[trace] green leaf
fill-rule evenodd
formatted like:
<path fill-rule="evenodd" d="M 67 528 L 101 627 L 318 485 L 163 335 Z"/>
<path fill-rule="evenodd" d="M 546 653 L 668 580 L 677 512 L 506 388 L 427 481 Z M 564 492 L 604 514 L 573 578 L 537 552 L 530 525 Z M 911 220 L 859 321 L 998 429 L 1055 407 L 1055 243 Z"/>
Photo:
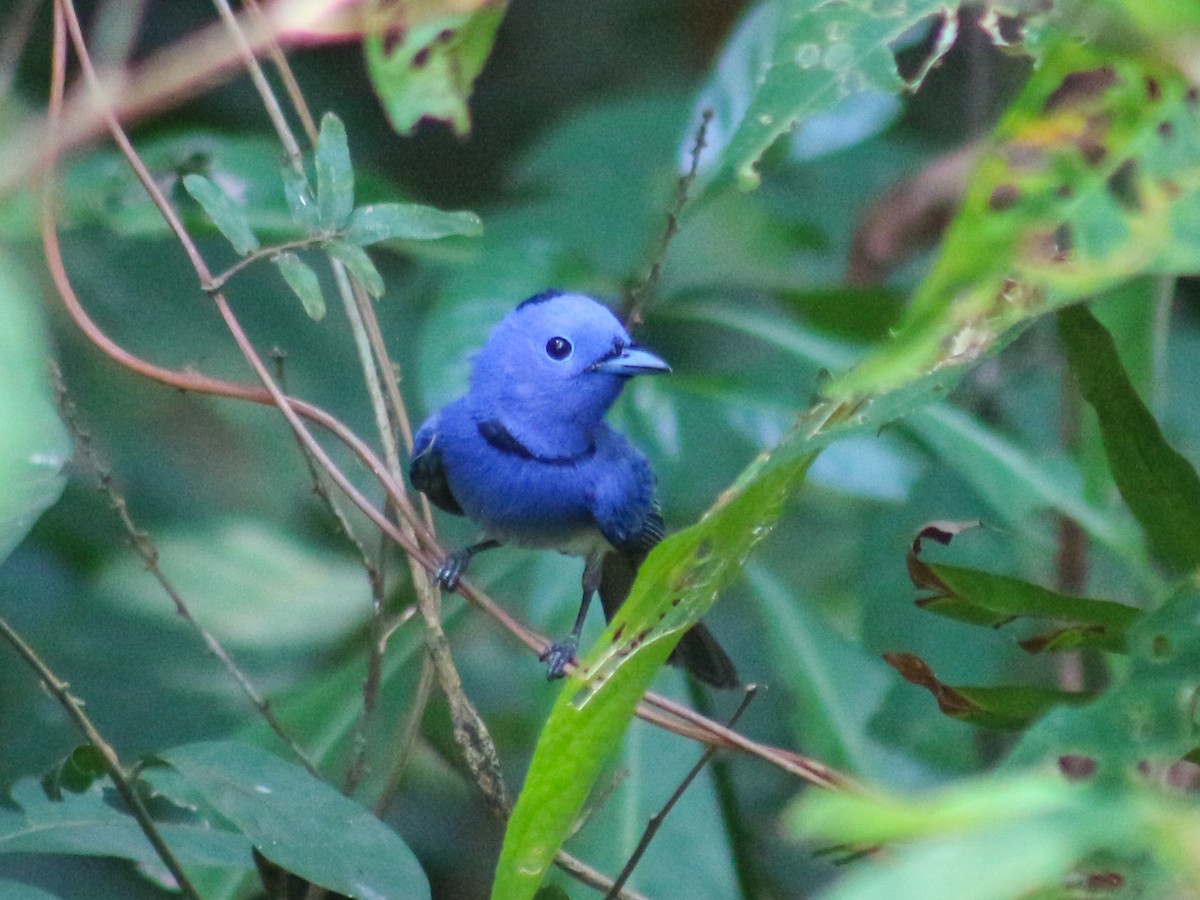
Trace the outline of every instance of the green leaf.
<path fill-rule="evenodd" d="M 964 622 L 996 628 L 1018 618 L 1050 619 L 1064 623 L 1068 631 L 1060 631 L 1050 637 L 1021 642 L 1025 649 L 1039 652 L 1054 649 L 1069 649 L 1085 645 L 1118 652 L 1125 651 L 1125 631 L 1141 614 L 1140 610 L 1116 602 L 1068 596 L 1019 579 L 971 569 L 929 562 L 921 558 L 922 538 L 930 538 L 946 544 L 963 529 L 963 523 L 955 523 L 948 529 L 941 522 L 923 527 L 914 540 L 907 559 L 908 575 L 915 587 L 931 592 L 916 602 L 921 608 Z"/>
<path fill-rule="evenodd" d="M 827 3 L 820 0 L 760 0 L 745 16 L 696 101 L 696 110 L 711 109 L 714 113 L 702 166 L 711 185 L 719 187 L 732 182 L 749 189 L 758 185 L 757 164 L 765 152 L 780 137 L 817 114 L 828 112 L 847 96 L 871 90 L 896 95 L 908 87 L 897 71 L 892 43 L 924 19 L 942 14 L 945 4 L 936 0 L 890 3 Z"/>
<path fill-rule="evenodd" d="M 604 763 L 612 757 L 644 691 L 685 630 L 711 606 L 724 584 L 739 571 L 742 561 L 773 526 L 788 495 L 802 479 L 816 452 L 800 442 L 782 445 L 775 454 L 758 459 L 698 523 L 660 543 L 643 564 L 633 589 L 604 636 L 563 688 L 540 737 L 524 784 L 506 831 L 492 896 L 509 900 L 533 896 L 559 846 L 567 836 Z"/>
<path fill-rule="evenodd" d="M 466 135 L 470 129 L 470 116 L 467 103 L 475 81 L 490 54 L 494 37 L 508 4 L 502 0 L 469 0 L 458 6 L 465 11 L 418 21 L 388 22 L 380 11 L 384 5 L 376 5 L 364 43 L 369 75 L 394 129 L 401 134 L 410 134 L 423 118 L 447 121 L 458 135 Z M 407 8 L 395 6 L 398 15 L 408 16 Z"/>
<path fill-rule="evenodd" d="M 221 234 L 228 240 L 239 255 L 245 256 L 259 249 L 260 244 L 253 232 L 243 211 L 213 182 L 204 176 L 196 174 L 188 174 L 183 177 L 183 185 L 188 192 L 200 205 Z"/>
<path fill-rule="evenodd" d="M 1167 443 L 1158 424 L 1137 393 L 1123 367 L 1111 336 L 1089 311 L 1079 306 L 1059 313 L 1059 332 L 1083 396 L 1096 412 L 1109 465 L 1120 493 L 1145 531 L 1151 550 L 1157 558 L 1178 571 L 1194 570 L 1200 563 L 1200 479 L 1191 464 Z"/>
<path fill-rule="evenodd" d="M 1200 232 L 1200 164 L 1193 149 L 1200 141 L 1200 126 L 1189 99 L 1190 81 L 1162 57 L 1146 51 L 1133 34 L 1112 45 L 1084 41 L 1057 31 L 1027 84 L 1004 117 L 967 183 L 969 187 L 930 273 L 920 285 L 888 351 L 830 384 L 830 396 L 848 400 L 865 390 L 877 390 L 940 367 L 970 363 L 1011 327 L 1142 274 L 1191 272 L 1195 266 L 1195 244 Z"/>
<path fill-rule="evenodd" d="M 1195 807 L 1142 786 L 1112 792 L 1070 782 L 1056 774 L 1021 772 L 1002 777 L 985 776 L 918 796 L 900 796 L 847 792 L 808 792 L 786 817 L 792 834 L 807 839 L 869 848 L 887 844 L 887 850 L 854 863 L 831 890 L 820 895 L 827 900 L 960 900 L 1009 900 L 1125 893 L 1122 887 L 1156 885 L 1148 891 L 1157 896 L 1194 893 L 1194 873 L 1174 866 L 1175 854 L 1190 841 L 1200 823 Z M 1121 887 L 1074 892 L 1069 886 L 1114 871 Z M 1136 871 L 1138 878 L 1122 877 Z"/>
<path fill-rule="evenodd" d="M 429 898 L 429 884 L 416 858 L 398 835 L 363 807 L 297 767 L 261 749 L 244 744 L 216 741 L 186 745 L 161 754 L 222 816 L 230 820 L 269 860 L 321 887 L 355 897 Z"/>
<path fill-rule="evenodd" d="M 1111 784 L 1123 784 L 1135 766 L 1162 763 L 1168 766 L 1200 746 L 1195 719 L 1195 662 L 1200 651 L 1200 634 L 1195 625 L 1200 619 L 1200 593 L 1190 584 L 1183 585 L 1163 605 L 1131 626 L 1127 638 L 1130 666 L 1119 682 L 1109 687 L 1101 697 L 1081 708 L 1060 708 L 1049 713 L 1026 733 L 1004 763 L 1011 768 L 1039 764 L 1046 759 L 1067 754 L 1084 756 L 1096 762 L 1096 775 Z"/>
<path fill-rule="evenodd" d="M 149 864 L 159 861 L 156 852 L 135 820 L 125 813 L 112 795 L 112 788 L 96 784 L 82 793 L 66 793 L 61 801 L 50 800 L 35 779 L 28 778 L 18 782 L 11 790 L 12 806 L 0 805 L 0 853 L 56 853 L 95 856 L 112 856 Z M 158 828 L 172 851 L 184 865 L 250 869 L 249 845 L 240 835 L 214 827 L 194 816 L 192 821 L 182 825 L 178 821 L 158 823 Z M 183 811 L 174 807 L 176 816 Z"/>
<path fill-rule="evenodd" d="M 0 253 L 0 423 L 0 542 L 0 562 L 6 558 L 26 534 L 40 514 L 58 498 L 66 481 L 60 472 L 71 451 L 71 443 L 59 419 L 47 383 L 46 368 L 49 355 L 40 321 L 41 297 L 22 269 L 5 253 Z"/>
<path fill-rule="evenodd" d="M 342 262 L 354 277 L 358 279 L 370 295 L 375 298 L 381 297 L 385 290 L 385 285 L 382 277 L 365 251 L 357 245 L 340 240 L 332 240 L 322 245 L 324 250 L 336 259 Z"/>
<path fill-rule="evenodd" d="M 284 188 L 284 194 L 294 223 L 309 233 L 318 231 L 321 226 L 321 215 L 307 176 L 289 166 L 285 166 L 280 170 Z"/>
<path fill-rule="evenodd" d="M 315 321 L 320 321 L 326 313 L 326 305 L 319 279 L 315 271 L 297 255 L 291 252 L 283 252 L 271 257 L 272 261 L 279 269 L 288 285 L 301 301 L 307 314 Z"/>
<path fill-rule="evenodd" d="M 322 228 L 331 231 L 341 230 L 345 227 L 354 208 L 354 176 L 345 128 L 340 119 L 334 113 L 327 113 L 322 117 L 315 157 L 317 193 L 318 220 Z"/>
<path fill-rule="evenodd" d="M 473 213 L 464 211 L 447 212 L 431 207 L 417 204 L 384 203 L 359 207 L 353 211 L 344 238 L 351 243 L 364 246 L 391 239 L 430 240 L 453 235 L 476 236 L 483 232 L 482 221 Z"/>
<path fill-rule="evenodd" d="M 620 752 L 600 780 L 596 803 L 586 810 L 586 825 L 570 840 L 569 851 L 603 872 L 618 873 L 636 848 L 644 824 L 651 820 L 699 757 L 702 746 L 682 747 L 676 734 L 640 721 L 632 722 Z M 739 893 L 731 842 L 717 794 L 717 781 L 710 767 L 701 773 L 663 821 L 639 866 L 635 869 L 629 887 L 647 897 L 664 898 L 685 896 L 738 897 Z M 655 686 L 673 700 L 687 703 L 682 675 L 669 669 Z M 574 883 L 558 875 L 557 880 L 576 896 Z M 682 856 L 691 862 L 682 868 L 677 863 Z"/>
<path fill-rule="evenodd" d="M 909 682 L 924 688 L 935 698 L 941 711 L 952 718 L 983 727 L 1016 730 L 1022 729 L 1055 707 L 1062 705 L 1080 705 L 1092 699 L 1090 694 L 1071 692 L 1035 686 L 952 686 L 939 680 L 927 663 L 915 655 L 906 653 L 884 653 L 884 660 Z"/>

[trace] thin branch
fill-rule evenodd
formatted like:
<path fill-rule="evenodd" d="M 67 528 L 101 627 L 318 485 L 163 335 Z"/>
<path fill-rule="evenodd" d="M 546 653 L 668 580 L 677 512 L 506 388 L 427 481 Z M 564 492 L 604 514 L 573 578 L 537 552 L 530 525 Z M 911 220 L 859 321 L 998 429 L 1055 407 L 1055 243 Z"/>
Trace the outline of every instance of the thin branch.
<path fill-rule="evenodd" d="M 267 52 L 283 83 L 293 109 L 298 117 L 305 132 L 311 148 L 315 149 L 318 138 L 318 128 L 295 76 L 278 41 L 273 38 L 267 42 Z M 261 21 L 266 18 L 259 0 L 243 0 L 244 6 Z"/>
<path fill-rule="evenodd" d="M 146 569 L 159 584 L 174 606 L 177 614 L 195 631 L 209 652 L 221 663 L 272 730 L 311 774 L 319 777 L 315 766 L 303 750 L 287 732 L 271 710 L 269 704 L 212 633 L 199 623 L 182 596 L 160 567 L 158 550 L 145 531 L 138 528 L 132 517 L 125 498 L 114 486 L 112 475 L 98 458 L 91 435 L 79 422 L 57 364 L 51 362 L 51 376 L 59 409 L 76 442 L 84 461 L 97 477 L 99 490 L 104 494 L 127 534 L 131 545 L 141 558 Z"/>
<path fill-rule="evenodd" d="M 682 797 L 685 792 L 711 760 L 718 750 L 715 746 L 708 746 L 658 812 L 649 820 L 638 844 L 605 897 L 605 900 L 615 900 L 635 869 L 670 812 Z M 726 728 L 733 728 L 757 693 L 757 685 L 752 684 L 746 686 L 741 702 L 727 723 Z"/>
<path fill-rule="evenodd" d="M 127 810 L 133 817 L 182 892 L 194 900 L 200 900 L 200 896 L 171 850 L 161 835 L 133 786 L 114 749 L 103 737 L 84 711 L 82 702 L 70 693 L 69 684 L 58 678 L 4 618 L 0 617 L 0 636 L 12 646 L 53 696 L 57 699 L 71 719 L 101 756 L 106 770 Z"/>
<path fill-rule="evenodd" d="M 91 91 L 74 93 L 68 103 L 69 113 L 61 123 L 31 118 L 0 143 L 0 155 L 6 162 L 0 169 L 0 197 L 43 175 L 61 154 L 87 144 L 105 131 L 109 114 L 129 123 L 171 107 L 214 86 L 240 65 L 240 55 L 221 24 L 215 24 L 158 50 L 118 80 L 101 79 L 98 91 L 108 102 L 96 103 Z M 343 0 L 300 3 L 289 0 L 276 0 L 244 27 L 246 42 L 255 51 L 288 35 L 301 35 Z"/>
<path fill-rule="evenodd" d="M 238 261 L 206 283 L 201 284 L 202 290 L 209 293 L 221 290 L 231 278 L 252 264 L 290 250 L 311 248 L 327 242 L 331 235 L 321 234 L 308 236 L 261 248 L 242 257 Z"/>
<path fill-rule="evenodd" d="M 660 280 L 663 263 L 672 242 L 679 230 L 682 213 L 688 202 L 690 189 L 696 177 L 703 150 L 706 145 L 707 131 L 714 114 L 711 109 L 704 109 L 695 135 L 688 171 L 678 179 L 675 198 L 657 249 L 647 274 L 642 281 L 629 289 L 621 310 L 620 318 L 627 328 L 632 328 L 640 324 L 646 302 Z"/>

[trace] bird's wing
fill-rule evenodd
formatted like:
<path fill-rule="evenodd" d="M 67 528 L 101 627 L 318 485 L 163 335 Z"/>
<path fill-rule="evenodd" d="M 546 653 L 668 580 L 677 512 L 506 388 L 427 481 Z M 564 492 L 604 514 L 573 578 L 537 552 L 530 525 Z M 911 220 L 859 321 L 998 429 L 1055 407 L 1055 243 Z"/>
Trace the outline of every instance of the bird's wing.
<path fill-rule="evenodd" d="M 421 428 L 414 439 L 413 456 L 409 471 L 410 481 L 415 488 L 426 495 L 434 505 L 447 512 L 457 515 L 464 515 L 464 511 L 453 494 L 447 478 L 442 455 L 437 438 L 438 415 L 434 414 Z"/>

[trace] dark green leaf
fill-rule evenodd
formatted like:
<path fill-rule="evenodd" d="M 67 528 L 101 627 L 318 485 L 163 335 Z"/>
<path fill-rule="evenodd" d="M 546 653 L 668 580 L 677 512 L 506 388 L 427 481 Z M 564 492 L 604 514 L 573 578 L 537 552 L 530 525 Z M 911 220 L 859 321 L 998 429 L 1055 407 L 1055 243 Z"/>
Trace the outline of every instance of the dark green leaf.
<path fill-rule="evenodd" d="M 378 298 L 384 293 L 385 287 L 382 277 L 365 251 L 357 245 L 340 240 L 331 240 L 322 246 L 332 256 L 343 263 L 350 272 L 363 286 L 372 297 Z"/>
<path fill-rule="evenodd" d="M 256 747 L 232 742 L 207 742 L 183 746 L 161 754 L 219 813 L 237 826 L 262 854 L 285 869 L 327 889 L 354 897 L 429 898 L 431 889 L 416 858 L 398 835 L 363 807 L 294 765 Z"/>
<path fill-rule="evenodd" d="M 1059 313 L 1060 334 L 1082 394 L 1098 415 L 1106 454 L 1118 489 L 1146 533 L 1152 551 L 1163 562 L 1178 570 L 1194 570 L 1200 563 L 1200 482 L 1192 465 L 1166 442 L 1158 423 L 1142 401 L 1125 372 L 1111 336 L 1087 309 L 1078 306 Z"/>
<path fill-rule="evenodd" d="M 465 10 L 420 21 L 386 22 L 381 15 L 374 21 L 364 43 L 369 73 L 374 87 L 396 132 L 409 134 L 423 118 L 447 121 L 460 136 L 470 131 L 470 116 L 467 104 L 475 81 L 490 53 L 495 33 L 504 15 L 506 4 L 503 0 L 470 0 L 456 8 Z M 407 7 L 395 7 L 397 15 L 408 17 Z M 402 40 L 392 41 L 396 30 L 402 34 Z"/>
<path fill-rule="evenodd" d="M 245 256 L 259 249 L 260 244 L 253 232 L 245 215 L 216 184 L 204 176 L 196 174 L 188 174 L 183 177 L 183 183 L 186 190 L 201 206 L 222 235 L 228 240 L 239 255 Z"/>
<path fill-rule="evenodd" d="M 50 893 L 33 885 L 5 878 L 0 878 L 0 900 L 62 900 L 61 895 Z"/>
<path fill-rule="evenodd" d="M 288 285 L 301 301 L 307 314 L 314 320 L 320 321 L 326 313 L 326 305 L 319 279 L 315 271 L 294 253 L 284 252 L 275 255 L 271 259 L 278 267 Z"/>
<path fill-rule="evenodd" d="M 363 246 L 390 239 L 430 240 L 453 235 L 476 236 L 482 233 L 482 221 L 472 212 L 446 212 L 432 207 L 415 204 L 384 203 L 359 207 L 353 211 L 344 237 L 349 242 Z"/>
<path fill-rule="evenodd" d="M 332 113 L 327 113 L 322 117 L 315 159 L 318 217 L 321 227 L 329 231 L 341 230 L 345 227 L 354 208 L 354 176 L 345 128 L 340 119 Z"/>
<path fill-rule="evenodd" d="M 61 801 L 51 801 L 35 779 L 23 779 L 13 787 L 11 794 L 15 807 L 0 805 L 0 853 L 58 853 L 97 856 L 112 856 L 148 863 L 158 862 L 157 854 L 134 819 L 122 811 L 110 788 L 94 785 L 84 793 L 66 793 Z M 198 819 L 188 824 L 162 823 L 158 827 L 172 851 L 185 866 L 207 866 L 240 869 L 250 868 L 249 844 L 241 835 L 214 828 L 210 823 Z"/>

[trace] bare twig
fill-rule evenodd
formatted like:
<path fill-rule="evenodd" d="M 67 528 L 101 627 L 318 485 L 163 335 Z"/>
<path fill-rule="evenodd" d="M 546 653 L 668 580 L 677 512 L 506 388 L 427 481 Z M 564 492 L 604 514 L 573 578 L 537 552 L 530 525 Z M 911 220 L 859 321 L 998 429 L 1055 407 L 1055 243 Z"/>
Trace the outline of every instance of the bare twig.
<path fill-rule="evenodd" d="M 188 897 L 200 900 L 200 896 L 160 833 L 141 800 L 112 746 L 106 741 L 84 711 L 82 701 L 71 694 L 68 683 L 58 678 L 4 618 L 0 617 L 0 636 L 12 646 L 50 692 L 59 702 L 72 720 L 103 759 L 106 770 L 128 812 L 133 816 L 160 859 L 170 872 L 180 890 Z"/>
<path fill-rule="evenodd" d="M 678 179 L 674 203 L 668 215 L 666 224 L 648 271 L 643 280 L 628 290 L 621 310 L 620 320 L 630 329 L 640 324 L 645 305 L 659 280 L 667 252 L 680 227 L 680 219 L 689 199 L 690 188 L 696 177 L 701 156 L 706 144 L 707 131 L 714 114 L 711 109 L 704 109 L 691 152 L 689 170 Z"/>
<path fill-rule="evenodd" d="M 645 853 L 667 816 L 718 750 L 715 746 L 708 746 L 658 812 L 649 821 L 635 849 L 606 895 L 605 900 L 615 900 Z M 732 728 L 757 694 L 758 686 L 751 684 L 746 687 L 741 702 L 725 727 Z"/>
<path fill-rule="evenodd" d="M 60 122 L 31 119 L 0 142 L 0 154 L 6 161 L 0 169 L 0 197 L 28 182 L 30 178 L 42 176 L 62 154 L 90 142 L 107 129 L 109 114 L 127 123 L 169 108 L 212 87 L 240 65 L 240 53 L 221 25 L 216 24 L 160 49 L 115 81 L 101 78 L 98 89 L 107 102 L 97 105 L 90 91 L 71 95 L 68 113 Z M 340 0 L 300 3 L 289 0 L 275 0 L 243 27 L 249 47 L 256 51 L 291 34 L 296 35 L 322 19 Z"/>
<path fill-rule="evenodd" d="M 59 408 L 85 463 L 97 476 L 99 490 L 103 492 L 126 532 L 130 544 L 141 558 L 147 571 L 152 575 L 173 604 L 177 613 L 199 636 L 207 649 L 225 668 L 272 730 L 312 775 L 318 776 L 316 768 L 303 750 L 287 732 L 271 710 L 269 702 L 263 697 L 221 644 L 193 615 L 188 604 L 160 567 L 158 550 L 145 531 L 138 528 L 132 517 L 125 498 L 115 487 L 111 472 L 102 464 L 95 451 L 91 434 L 79 423 L 74 405 L 70 400 L 58 366 L 51 362 L 51 374 Z"/>

